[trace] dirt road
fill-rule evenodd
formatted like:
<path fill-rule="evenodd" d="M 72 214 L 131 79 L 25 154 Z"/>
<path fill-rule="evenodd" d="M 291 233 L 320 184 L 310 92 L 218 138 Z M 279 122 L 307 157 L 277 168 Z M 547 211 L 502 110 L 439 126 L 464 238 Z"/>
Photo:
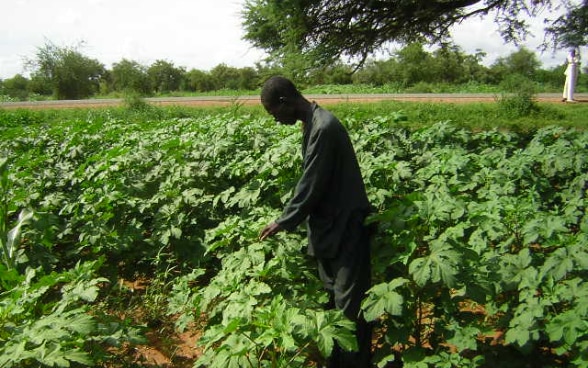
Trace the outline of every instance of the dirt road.
<path fill-rule="evenodd" d="M 308 99 L 316 101 L 321 104 L 329 104 L 345 102 L 374 102 L 387 100 L 404 101 L 413 101 L 455 103 L 486 102 L 495 102 L 497 94 L 411 94 L 359 94 L 305 95 Z M 205 97 L 157 97 L 144 99 L 151 104 L 161 106 L 228 106 L 236 104 L 259 104 L 259 96 L 207 96 Z M 118 106 L 124 103 L 124 99 L 88 99 L 86 100 L 62 100 L 40 101 L 8 102 L 0 103 L 0 108 L 9 109 L 27 108 L 32 109 L 92 108 Z M 537 94 L 537 100 L 543 102 L 561 103 L 561 94 L 553 93 L 549 94 Z M 588 102 L 588 93 L 575 95 L 578 102 Z"/>

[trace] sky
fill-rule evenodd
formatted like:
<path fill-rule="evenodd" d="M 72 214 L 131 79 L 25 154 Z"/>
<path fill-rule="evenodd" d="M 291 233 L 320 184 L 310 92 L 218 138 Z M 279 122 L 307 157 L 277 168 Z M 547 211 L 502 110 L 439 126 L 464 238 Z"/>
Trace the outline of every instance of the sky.
<path fill-rule="evenodd" d="M 1 0 L 0 5 L 0 79 L 10 78 L 17 74 L 29 75 L 24 67 L 26 59 L 34 59 L 37 49 L 49 42 L 61 47 L 81 46 L 78 50 L 84 55 L 97 60 L 110 69 L 114 63 L 126 59 L 148 66 L 157 60 L 165 60 L 188 70 L 192 69 L 209 70 L 222 63 L 237 68 L 252 66 L 266 55 L 244 40 L 240 14 L 245 0 L 13 0 Z M 474 54 L 478 48 L 487 53 L 483 63 L 490 66 L 498 57 L 504 57 L 517 50 L 517 46 L 504 44 L 491 19 L 476 19 L 462 24 L 454 30 L 454 40 L 466 54 Z M 566 50 L 556 52 L 536 53 L 545 68 L 561 65 L 565 60 Z M 542 27 L 537 21 L 533 33 L 537 35 L 526 42 L 524 46 L 534 51 L 542 40 Z"/>

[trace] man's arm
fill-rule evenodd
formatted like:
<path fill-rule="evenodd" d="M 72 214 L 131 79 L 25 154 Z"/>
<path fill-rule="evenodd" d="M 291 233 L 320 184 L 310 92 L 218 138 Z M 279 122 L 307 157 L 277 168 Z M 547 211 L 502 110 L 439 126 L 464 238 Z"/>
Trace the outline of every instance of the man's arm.
<path fill-rule="evenodd" d="M 285 230 L 290 231 L 296 228 L 309 214 L 317 203 L 322 197 L 328 185 L 335 156 L 335 144 L 333 136 L 328 136 L 328 131 L 321 129 L 315 135 L 311 137 L 307 147 L 304 165 L 304 171 L 296 187 L 295 193 L 285 208 L 281 217 L 273 223 L 265 227 L 260 234 L 260 240 L 263 240 L 281 230 Z"/>
<path fill-rule="evenodd" d="M 263 241 L 264 240 L 269 237 L 272 236 L 278 232 L 282 229 L 278 223 L 274 222 L 265 227 L 260 233 L 259 236 L 259 240 Z"/>
<path fill-rule="evenodd" d="M 283 228 L 290 231 L 297 227 L 301 222 L 305 220 L 316 205 L 323 197 L 328 185 L 334 163 L 335 155 L 335 146 L 334 137 L 325 129 L 320 129 L 316 135 L 310 137 L 306 152 L 303 173 L 297 184 L 294 195 L 285 208 L 281 217 L 276 222 Z"/>

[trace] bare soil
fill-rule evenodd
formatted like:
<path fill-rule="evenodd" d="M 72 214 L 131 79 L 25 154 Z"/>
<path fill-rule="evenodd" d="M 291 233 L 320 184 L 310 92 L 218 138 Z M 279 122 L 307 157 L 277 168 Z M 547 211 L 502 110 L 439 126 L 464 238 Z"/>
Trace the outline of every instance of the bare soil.
<path fill-rule="evenodd" d="M 403 101 L 420 102 L 451 103 L 458 104 L 465 103 L 496 102 L 496 96 L 489 94 L 382 94 L 376 95 L 359 94 L 355 95 L 308 95 L 307 98 L 324 105 L 347 102 L 360 103 L 386 101 Z M 180 97 L 158 98 L 146 98 L 147 103 L 157 106 L 177 106 L 200 107 L 229 106 L 237 104 L 250 105 L 260 104 L 259 97 L 255 96 L 242 96 L 238 97 L 224 96 L 214 97 Z M 25 102 L 14 102 L 0 103 L 0 108 L 7 109 L 25 108 L 30 109 L 54 109 L 77 108 L 95 108 L 119 106 L 124 104 L 123 99 L 91 99 L 89 100 L 60 100 Z M 538 102 L 567 104 L 562 101 L 560 94 L 540 94 L 535 97 Z M 575 102 L 588 103 L 588 94 L 578 94 Z"/>

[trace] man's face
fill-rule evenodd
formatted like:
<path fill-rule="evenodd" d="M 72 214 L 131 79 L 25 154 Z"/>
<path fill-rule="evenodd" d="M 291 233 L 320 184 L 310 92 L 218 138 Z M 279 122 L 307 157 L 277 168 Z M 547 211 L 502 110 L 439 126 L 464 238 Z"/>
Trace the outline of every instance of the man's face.
<path fill-rule="evenodd" d="M 264 107 L 269 114 L 273 116 L 278 123 L 286 125 L 294 125 L 297 120 L 294 108 L 289 105 L 286 100 L 282 100 L 275 105 L 264 104 L 263 103 Z"/>

